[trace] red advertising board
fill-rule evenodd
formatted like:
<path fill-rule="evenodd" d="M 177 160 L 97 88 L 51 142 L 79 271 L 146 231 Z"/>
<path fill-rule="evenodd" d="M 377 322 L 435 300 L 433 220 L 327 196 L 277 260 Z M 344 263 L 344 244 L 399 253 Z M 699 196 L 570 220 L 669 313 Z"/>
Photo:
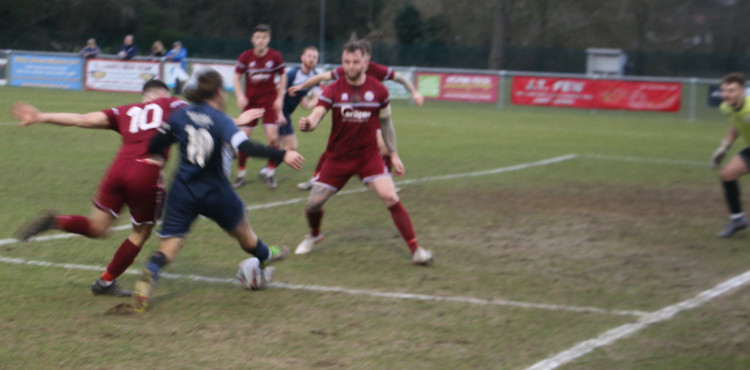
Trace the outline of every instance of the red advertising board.
<path fill-rule="evenodd" d="M 469 74 L 439 73 L 428 73 L 418 72 L 416 75 L 417 87 L 420 93 L 427 99 L 478 102 L 494 103 L 498 101 L 499 78 L 497 75 Z"/>
<path fill-rule="evenodd" d="M 677 83 L 643 82 L 608 80 L 575 79 L 536 77 L 513 77 L 511 103 L 522 105 L 560 106 L 580 108 L 615 109 L 646 111 L 663 111 L 674 112 L 680 110 L 681 84 Z"/>
<path fill-rule="evenodd" d="M 662 111 L 675 112 L 680 110 L 681 84 L 676 83 L 639 82 L 608 80 L 598 80 L 597 108 L 606 109 L 616 109 L 650 111 Z"/>
<path fill-rule="evenodd" d="M 593 80 L 581 79 L 572 79 L 529 77 L 513 77 L 512 84 L 512 96 L 511 100 L 512 104 L 527 105 L 559 106 L 566 107 L 593 108 L 596 96 L 596 87 Z"/>

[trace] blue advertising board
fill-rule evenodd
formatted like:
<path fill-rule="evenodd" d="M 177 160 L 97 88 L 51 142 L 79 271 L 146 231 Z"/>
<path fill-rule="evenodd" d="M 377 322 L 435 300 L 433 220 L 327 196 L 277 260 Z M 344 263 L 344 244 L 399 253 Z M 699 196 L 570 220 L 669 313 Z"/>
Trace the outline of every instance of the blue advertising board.
<path fill-rule="evenodd" d="M 78 57 L 55 56 L 36 54 L 12 54 L 10 61 L 9 85 L 14 86 L 35 87 L 54 88 L 72 90 L 82 90 L 83 75 L 82 59 Z"/>

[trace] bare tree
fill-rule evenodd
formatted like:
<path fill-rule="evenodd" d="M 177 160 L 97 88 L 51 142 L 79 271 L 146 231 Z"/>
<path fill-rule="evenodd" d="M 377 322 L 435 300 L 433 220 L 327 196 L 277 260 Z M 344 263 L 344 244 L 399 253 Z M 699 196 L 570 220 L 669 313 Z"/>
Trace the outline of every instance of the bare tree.
<path fill-rule="evenodd" d="M 488 65 L 490 69 L 499 69 L 502 67 L 504 58 L 504 50 L 508 42 L 508 37 L 511 31 L 510 22 L 511 16 L 516 0 L 488 0 L 491 6 L 492 18 L 490 53 Z"/>

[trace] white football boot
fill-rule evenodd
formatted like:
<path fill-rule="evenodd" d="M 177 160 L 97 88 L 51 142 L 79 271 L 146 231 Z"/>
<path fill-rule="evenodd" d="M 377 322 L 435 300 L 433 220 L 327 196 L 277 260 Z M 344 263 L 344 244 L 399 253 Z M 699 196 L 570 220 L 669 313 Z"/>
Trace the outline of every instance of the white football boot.
<path fill-rule="evenodd" d="M 433 259 L 433 255 L 431 251 L 425 249 L 420 246 L 414 251 L 412 258 L 412 265 L 419 265 L 426 266 L 432 263 Z"/>
<path fill-rule="evenodd" d="M 305 238 L 298 246 L 295 251 L 295 254 L 299 255 L 308 253 L 313 250 L 315 244 L 323 240 L 324 237 L 322 233 L 315 237 L 314 238 L 311 234 L 307 234 Z"/>

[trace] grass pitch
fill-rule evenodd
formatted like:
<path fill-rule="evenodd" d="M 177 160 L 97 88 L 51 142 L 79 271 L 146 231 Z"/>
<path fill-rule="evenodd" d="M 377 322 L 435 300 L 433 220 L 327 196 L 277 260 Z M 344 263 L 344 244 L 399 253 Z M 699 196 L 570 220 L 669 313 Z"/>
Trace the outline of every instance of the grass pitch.
<path fill-rule="evenodd" d="M 0 265 L 0 365 L 13 368 L 525 368 L 643 316 L 692 297 L 750 269 L 747 231 L 725 241 L 713 237 L 726 223 L 726 211 L 715 171 L 708 169 L 708 159 L 727 129 L 721 117 L 691 123 L 670 114 L 626 114 L 513 107 L 499 112 L 494 106 L 430 102 L 421 108 L 397 102 L 393 104 L 400 152 L 408 171 L 403 181 L 502 169 L 491 175 L 467 176 L 403 184 L 400 195 L 413 220 L 421 244 L 435 252 L 436 264 L 428 268 L 411 267 L 407 250 L 382 203 L 367 191 L 336 196 L 327 204 L 323 226 L 327 238 L 313 254 L 292 257 L 277 266 L 276 287 L 253 293 L 231 283 L 238 262 L 246 257 L 233 240 L 207 219 L 197 221 L 177 262 L 164 271 L 181 276 L 161 279 L 148 312 L 141 315 L 107 315 L 107 309 L 128 299 L 93 297 L 88 290 L 128 231 L 113 231 L 105 241 L 75 237 L 14 244 L 12 231 L 44 209 L 87 215 L 98 183 L 120 143 L 117 133 L 46 125 L 18 128 L 8 117 L 0 125 Z M 750 344 L 747 315 L 748 289 L 743 286 L 565 363 L 566 368 L 750 368 Z M 295 246 L 307 232 L 303 208 L 305 195 L 293 186 L 309 177 L 328 136 L 328 118 L 316 132 L 297 134 L 307 167 L 299 174 L 286 167 L 278 170 L 279 188 L 273 192 L 255 180 L 238 191 L 249 207 L 297 199 L 297 203 L 250 211 L 251 223 L 264 241 Z M 12 88 L 0 88 L 0 110 L 7 112 L 15 100 L 26 100 L 46 111 L 86 112 L 138 101 L 139 95 Z M 138 272 L 159 240 L 149 240 L 130 271 Z M 575 157 L 546 165 L 513 167 L 571 154 Z M 125 274 L 119 282 L 131 287 L 137 275 Z M 263 166 L 259 160 L 249 163 L 250 172 Z M 228 114 L 238 114 L 233 102 L 228 102 Z M 352 180 L 344 191 L 363 187 Z M 175 152 L 168 169 L 169 179 L 177 156 Z M 733 153 L 745 146 L 736 143 Z"/>

